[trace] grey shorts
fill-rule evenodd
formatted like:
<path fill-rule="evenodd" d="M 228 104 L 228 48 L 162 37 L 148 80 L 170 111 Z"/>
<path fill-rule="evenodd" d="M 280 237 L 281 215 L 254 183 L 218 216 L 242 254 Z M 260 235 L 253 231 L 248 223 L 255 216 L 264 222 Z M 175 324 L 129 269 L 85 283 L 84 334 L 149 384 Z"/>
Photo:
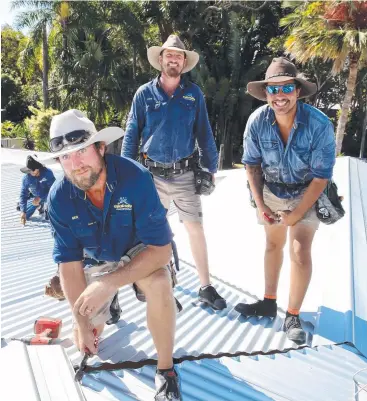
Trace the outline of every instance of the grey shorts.
<path fill-rule="evenodd" d="M 263 193 L 263 197 L 265 205 L 271 209 L 273 213 L 280 211 L 287 211 L 285 210 L 293 211 L 301 200 L 305 191 L 295 198 L 289 199 L 283 199 L 276 196 L 264 185 Z M 315 210 L 315 206 L 312 206 L 306 213 L 301 220 L 299 220 L 295 225 L 302 224 L 307 224 L 312 226 L 317 229 L 320 223 Z M 259 212 L 257 209 L 257 220 L 260 225 L 265 225 L 265 223 L 261 215 L 260 217 Z M 279 222 L 274 224 L 280 224 Z"/>
<path fill-rule="evenodd" d="M 169 180 L 154 176 L 154 181 L 162 203 L 168 211 L 172 199 L 178 211 L 180 221 L 197 221 L 201 223 L 203 219 L 202 214 L 202 208 L 200 195 L 195 194 L 195 184 L 193 171 L 189 171 L 181 175 L 174 177 Z"/>
<path fill-rule="evenodd" d="M 93 266 L 84 269 L 87 285 L 88 285 L 99 278 L 103 275 L 111 273 L 121 266 L 121 263 L 126 264 L 128 263 L 136 256 L 146 248 L 146 246 L 142 244 L 138 244 L 127 252 L 121 259 L 119 263 L 108 263 L 100 265 Z M 110 311 L 110 306 L 114 296 L 114 294 L 101 308 L 90 320 L 91 324 L 95 327 L 99 325 L 103 324 L 112 317 Z M 173 288 L 177 282 L 176 277 L 176 273 L 172 264 L 170 263 L 163 267 L 170 272 L 172 283 Z M 144 293 L 140 290 L 135 283 L 132 286 L 135 292 L 136 296 L 138 300 L 144 302 L 146 301 Z"/>

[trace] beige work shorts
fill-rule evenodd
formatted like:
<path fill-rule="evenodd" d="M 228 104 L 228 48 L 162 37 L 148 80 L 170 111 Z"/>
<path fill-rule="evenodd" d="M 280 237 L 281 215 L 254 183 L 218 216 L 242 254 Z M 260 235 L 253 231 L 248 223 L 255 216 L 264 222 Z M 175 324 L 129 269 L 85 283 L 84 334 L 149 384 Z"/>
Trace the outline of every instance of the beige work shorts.
<path fill-rule="evenodd" d="M 127 252 L 121 259 L 119 263 L 112 263 L 114 262 L 94 266 L 84 269 L 85 276 L 87 284 L 88 285 L 94 281 L 98 280 L 102 276 L 111 273 L 121 266 L 121 263 L 126 264 L 128 263 L 147 247 L 143 244 L 138 244 Z M 91 324 L 95 327 L 99 325 L 103 324 L 111 318 L 110 307 L 112 301 L 115 294 L 113 295 L 90 320 Z M 176 273 L 171 263 L 170 263 L 163 267 L 169 270 L 172 281 L 172 287 L 174 287 L 177 282 L 176 277 Z M 132 286 L 139 301 L 145 302 L 145 296 L 135 283 Z"/>
<path fill-rule="evenodd" d="M 172 199 L 178 211 L 180 221 L 197 221 L 201 223 L 203 219 L 202 214 L 202 208 L 200 195 L 196 194 L 194 175 L 194 171 L 189 171 L 170 179 L 171 180 L 166 180 L 160 177 L 154 176 L 154 180 L 161 202 L 168 211 Z"/>
<path fill-rule="evenodd" d="M 304 191 L 298 196 L 294 198 L 288 199 L 279 198 L 276 196 L 264 185 L 263 193 L 263 197 L 265 205 L 269 207 L 273 213 L 277 213 L 279 211 L 293 211 L 301 200 L 305 191 Z M 305 224 L 310 225 L 316 229 L 317 229 L 320 223 L 315 210 L 315 206 L 312 206 L 305 214 L 302 219 L 297 222 L 296 225 L 301 224 Z M 264 220 L 257 209 L 257 220 L 260 225 L 265 225 Z M 273 224 L 280 224 L 280 222 L 277 222 Z"/>

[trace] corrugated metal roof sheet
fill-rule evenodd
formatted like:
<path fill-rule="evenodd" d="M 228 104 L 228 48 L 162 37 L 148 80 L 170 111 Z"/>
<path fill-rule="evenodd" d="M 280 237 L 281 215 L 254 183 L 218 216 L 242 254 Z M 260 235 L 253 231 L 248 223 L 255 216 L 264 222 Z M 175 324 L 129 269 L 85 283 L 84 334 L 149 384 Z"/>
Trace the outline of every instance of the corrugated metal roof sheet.
<path fill-rule="evenodd" d="M 51 257 L 52 240 L 47 223 L 35 218 L 33 222 L 22 229 L 18 221 L 19 215 L 15 210 L 15 203 L 19 193 L 21 174 L 18 166 L 4 165 L 2 176 L 2 337 L 22 336 L 31 334 L 35 317 L 43 315 L 63 318 L 62 338 L 68 337 L 71 329 L 71 315 L 66 302 L 59 302 L 43 296 L 44 285 L 56 269 Z M 229 307 L 225 311 L 216 312 L 196 304 L 196 292 L 199 286 L 197 277 L 189 264 L 182 263 L 176 295 L 185 308 L 178 317 L 175 356 L 207 354 L 265 352 L 293 347 L 280 330 L 283 315 L 282 311 L 273 322 L 267 319 L 242 319 L 233 309 L 234 305 L 241 300 L 252 301 L 253 295 L 218 280 L 213 279 L 219 290 L 227 298 Z M 145 306 L 137 302 L 130 288 L 120 289 L 122 317 L 118 325 L 106 328 L 100 348 L 100 357 L 115 363 L 125 360 L 137 361 L 155 356 L 155 350 L 145 324 Z M 82 383 L 100 392 L 98 400 L 151 399 L 153 392 L 153 367 L 145 367 L 139 371 L 125 371 L 118 373 L 104 372 L 87 375 Z M 206 367 L 205 362 L 184 362 L 180 365 L 183 381 L 185 400 L 212 400 L 212 386 L 214 396 L 221 394 L 215 385 L 224 379 L 209 372 L 208 381 L 202 381 Z M 281 379 L 285 371 L 290 374 L 292 382 L 297 376 L 298 368 L 278 362 L 285 358 L 277 355 L 274 360 L 275 379 L 269 386 L 263 383 L 261 391 L 252 391 L 251 385 L 245 384 L 246 378 L 240 380 L 236 377 L 233 381 L 248 389 L 248 394 L 237 398 L 236 392 L 227 394 L 227 398 L 217 399 L 240 400 L 298 399 L 317 400 L 315 395 L 302 398 L 292 398 L 289 388 L 285 391 L 288 398 L 272 394 L 277 382 L 287 385 Z M 309 359 L 310 369 L 314 369 L 313 362 L 323 364 L 325 371 L 329 370 L 328 354 L 320 354 L 320 346 L 316 359 Z M 73 363 L 79 361 L 79 355 L 73 345 L 66 350 Z M 305 322 L 306 328 L 309 332 L 308 342 L 311 346 L 313 326 L 310 322 Z M 241 357 L 235 361 L 229 358 L 220 359 L 249 364 L 254 360 Z M 345 319 L 344 326 L 336 329 L 341 330 L 348 329 L 349 321 Z M 333 363 L 339 370 L 340 359 L 334 357 Z M 95 399 L 95 393 L 86 391 L 89 400 Z M 185 370 L 197 372 L 185 377 Z M 358 306 L 363 312 L 363 297 Z M 320 316 L 316 322 L 312 316 L 313 324 L 320 324 Z M 359 335 L 362 346 L 367 341 Z M 265 357 L 259 357 L 258 361 L 266 361 Z M 180 255 L 183 247 L 178 243 Z M 311 356 L 311 351 L 302 351 Z M 264 382 L 269 381 L 265 373 Z M 308 388 L 301 390 L 308 394 Z M 348 268 L 343 274 L 348 275 Z M 335 347 L 331 347 L 335 355 Z"/>

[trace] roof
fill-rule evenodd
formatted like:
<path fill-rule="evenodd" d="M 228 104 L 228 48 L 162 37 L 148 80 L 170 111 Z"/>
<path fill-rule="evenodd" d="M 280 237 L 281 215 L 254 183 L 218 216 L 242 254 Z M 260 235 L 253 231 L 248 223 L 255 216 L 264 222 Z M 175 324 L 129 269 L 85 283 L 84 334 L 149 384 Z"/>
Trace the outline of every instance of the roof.
<path fill-rule="evenodd" d="M 256 225 L 253 210 L 247 204 L 244 170 L 221 172 L 216 190 L 212 196 L 203 199 L 204 216 L 213 282 L 228 302 L 228 308 L 220 312 L 214 312 L 197 303 L 196 298 L 199 285 L 185 233 L 172 208 L 170 215 L 170 222 L 174 232 L 182 267 L 178 275 L 179 283 L 175 290 L 175 294 L 184 307 L 177 320 L 175 357 L 220 357 L 224 355 L 243 355 L 235 360 L 225 357 L 208 361 L 186 361 L 179 364 L 185 398 L 208 400 L 205 394 L 220 394 L 216 386 L 224 380 L 222 371 L 217 375 L 217 368 L 228 360 L 232 369 L 240 363 L 246 367 L 252 365 L 254 375 L 233 379 L 247 396 L 249 400 L 292 399 L 295 390 L 282 379 L 285 372 L 295 381 L 303 368 L 318 369 L 319 386 L 326 391 L 326 377 L 339 382 L 346 390 L 354 369 L 365 365 L 366 361 L 358 351 L 366 355 L 367 338 L 364 334 L 367 320 L 366 273 L 362 266 L 366 253 L 367 189 L 361 177 L 367 175 L 367 164 L 352 158 L 344 158 L 338 161 L 336 168 L 337 185 L 345 198 L 346 217 L 334 225 L 321 227 L 316 237 L 314 248 L 314 275 L 304 304 L 303 321 L 308 334 L 308 348 L 320 345 L 317 349 L 292 350 L 298 347 L 288 340 L 281 330 L 288 294 L 288 280 L 289 264 L 286 259 L 279 289 L 279 311 L 277 319 L 243 319 L 233 309 L 236 303 L 243 300 L 250 301 L 262 296 L 263 286 L 262 270 L 263 238 L 262 228 Z M 2 338 L 31 335 L 35 318 L 44 315 L 63 318 L 62 338 L 69 338 L 71 329 L 71 314 L 66 303 L 43 296 L 44 285 L 57 269 L 52 259 L 52 239 L 48 224 L 35 216 L 32 222 L 23 227 L 19 224 L 15 204 L 19 194 L 21 177 L 18 165 L 8 163 L 2 165 L 2 300 Z M 94 364 L 107 362 L 145 361 L 156 358 L 155 350 L 145 322 L 145 306 L 136 300 L 131 289 L 125 286 L 119 293 L 122 309 L 122 319 L 115 325 L 106 327 L 100 347 L 99 357 L 92 359 Z M 133 399 L 131 393 L 140 399 L 152 399 L 153 367 L 147 366 L 137 371 L 129 370 L 114 372 L 89 373 L 83 380 L 84 385 L 97 391 L 102 399 Z M 351 365 L 344 382 L 332 373 L 332 368 L 341 370 L 345 360 L 359 361 Z M 16 160 L 18 155 L 25 159 L 23 152 L 2 149 L 3 161 Z M 81 358 L 73 345 L 65 349 L 72 363 L 78 363 Z M 318 400 L 315 394 L 311 397 L 301 377 L 307 400 Z M 279 388 L 275 382 L 284 386 L 283 398 L 275 398 Z M 88 400 L 97 395 L 83 388 Z M 287 352 L 286 357 L 281 354 L 270 357 L 261 354 Z M 266 367 L 271 360 L 274 380 Z M 348 347 L 331 345 L 345 342 L 352 344 Z M 245 357 L 258 354 L 257 360 Z M 201 376 L 208 374 L 206 381 L 200 381 Z M 298 359 L 302 359 L 306 365 L 298 365 Z M 226 399 L 236 399 L 227 394 Z M 247 370 L 242 366 L 240 372 Z"/>

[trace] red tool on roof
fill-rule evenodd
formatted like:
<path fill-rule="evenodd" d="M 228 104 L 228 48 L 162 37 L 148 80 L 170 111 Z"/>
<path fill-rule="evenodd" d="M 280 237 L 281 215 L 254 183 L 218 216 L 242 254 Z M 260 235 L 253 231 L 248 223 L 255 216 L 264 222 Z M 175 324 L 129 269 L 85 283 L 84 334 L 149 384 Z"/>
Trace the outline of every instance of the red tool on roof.
<path fill-rule="evenodd" d="M 62 325 L 62 320 L 49 317 L 40 317 L 35 321 L 34 326 L 34 330 L 35 336 L 18 338 L 11 338 L 11 340 L 21 341 L 29 345 L 44 345 L 60 343 L 57 339 L 61 331 Z"/>

